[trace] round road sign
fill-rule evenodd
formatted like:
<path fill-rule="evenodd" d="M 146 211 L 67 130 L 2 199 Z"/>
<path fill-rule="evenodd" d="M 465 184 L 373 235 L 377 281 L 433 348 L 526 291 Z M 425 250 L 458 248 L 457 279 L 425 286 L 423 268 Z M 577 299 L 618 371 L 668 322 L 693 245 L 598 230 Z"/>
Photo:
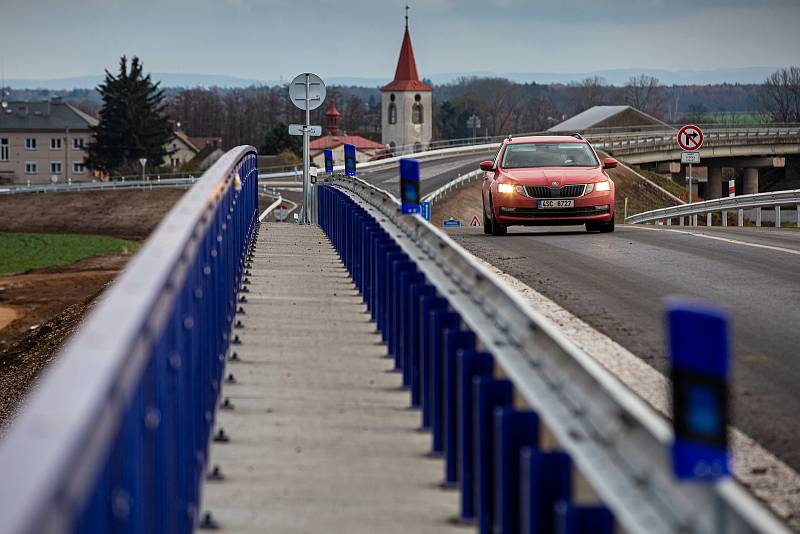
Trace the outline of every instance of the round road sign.
<path fill-rule="evenodd" d="M 321 106 L 326 96 L 326 88 L 322 79 L 314 73 L 302 73 L 294 78 L 289 86 L 289 93 L 290 99 L 295 106 L 302 110 L 313 110 Z M 309 90 L 306 94 L 306 86 Z"/>
<path fill-rule="evenodd" d="M 685 151 L 694 151 L 699 149 L 703 142 L 703 134 L 701 130 L 698 126 L 689 124 L 682 127 L 679 131 L 677 137 L 678 146 Z"/>
<path fill-rule="evenodd" d="M 281 222 L 286 220 L 288 216 L 288 210 L 286 206 L 281 204 L 274 210 L 275 220 Z"/>

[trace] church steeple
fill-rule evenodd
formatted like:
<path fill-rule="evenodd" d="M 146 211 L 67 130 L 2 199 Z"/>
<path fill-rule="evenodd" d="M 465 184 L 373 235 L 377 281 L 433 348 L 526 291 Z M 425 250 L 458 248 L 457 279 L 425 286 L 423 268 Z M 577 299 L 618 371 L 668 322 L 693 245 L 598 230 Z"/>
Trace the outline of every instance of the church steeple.
<path fill-rule="evenodd" d="M 405 20 L 406 26 L 396 69 L 394 80 L 380 89 L 383 91 L 432 91 L 432 88 L 420 81 L 416 64 L 408 26 L 408 6 L 406 6 L 406 11 Z"/>

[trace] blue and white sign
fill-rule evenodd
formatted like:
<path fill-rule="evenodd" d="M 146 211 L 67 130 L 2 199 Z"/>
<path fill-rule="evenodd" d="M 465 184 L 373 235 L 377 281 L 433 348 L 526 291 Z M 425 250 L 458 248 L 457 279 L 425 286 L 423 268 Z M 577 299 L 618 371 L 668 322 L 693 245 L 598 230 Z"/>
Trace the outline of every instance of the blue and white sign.
<path fill-rule="evenodd" d="M 420 204 L 421 211 L 421 215 L 425 220 L 430 222 L 431 218 L 431 205 L 430 201 L 422 201 Z"/>
<path fill-rule="evenodd" d="M 730 474 L 730 457 L 728 445 L 729 402 L 729 347 L 728 316 L 724 311 L 699 302 L 686 299 L 669 299 L 667 309 L 668 335 L 671 364 L 673 419 L 675 439 L 672 449 L 673 470 L 676 477 L 685 480 L 714 481 Z"/>
<path fill-rule="evenodd" d="M 325 172 L 329 173 L 333 173 L 333 155 L 332 150 L 326 149 L 324 151 L 324 158 Z"/>
<path fill-rule="evenodd" d="M 461 221 L 458 219 L 452 218 L 450 218 L 442 221 L 442 226 L 445 228 L 456 228 L 461 227 Z"/>
<path fill-rule="evenodd" d="M 404 215 L 420 213 L 420 200 L 419 161 L 412 159 L 404 159 L 400 159 L 400 182 L 401 204 L 401 210 Z"/>
<path fill-rule="evenodd" d="M 356 177 L 356 159 L 355 146 L 350 144 L 344 144 L 345 166 L 345 176 Z"/>

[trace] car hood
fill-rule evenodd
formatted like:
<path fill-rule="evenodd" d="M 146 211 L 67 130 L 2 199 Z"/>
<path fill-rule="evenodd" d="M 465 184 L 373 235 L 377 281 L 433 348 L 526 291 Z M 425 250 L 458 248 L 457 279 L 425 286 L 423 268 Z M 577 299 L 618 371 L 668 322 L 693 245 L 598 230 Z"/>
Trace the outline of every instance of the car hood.
<path fill-rule="evenodd" d="M 605 173 L 599 168 L 542 167 L 544 168 L 506 169 L 501 169 L 501 177 L 510 179 L 522 185 L 544 185 L 553 186 L 553 182 L 557 182 L 556 186 L 559 187 L 563 185 L 590 183 L 607 179 Z"/>

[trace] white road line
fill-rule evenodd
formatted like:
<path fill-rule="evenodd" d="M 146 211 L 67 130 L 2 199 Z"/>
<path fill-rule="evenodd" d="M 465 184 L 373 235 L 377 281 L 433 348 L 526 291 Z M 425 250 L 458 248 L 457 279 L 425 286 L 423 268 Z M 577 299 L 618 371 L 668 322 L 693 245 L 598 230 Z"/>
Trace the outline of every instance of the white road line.
<path fill-rule="evenodd" d="M 635 225 L 625 225 L 625 229 L 631 228 L 653 231 L 663 231 L 689 235 L 704 238 L 726 242 L 743 246 L 765 249 L 797 255 L 800 255 L 800 250 L 791 249 L 787 248 L 769 245 L 766 245 L 717 236 L 682 230 L 663 228 L 653 228 L 645 226 Z"/>
<path fill-rule="evenodd" d="M 628 387 L 666 417 L 670 418 L 670 381 L 643 360 L 523 282 L 474 256 L 475 260 L 485 266 L 518 292 L 540 313 L 553 323 L 581 349 L 596 360 Z M 800 531 L 800 482 L 800 475 L 753 439 L 736 428 L 729 428 L 735 477 L 757 497 L 763 501 L 795 530 Z"/>

